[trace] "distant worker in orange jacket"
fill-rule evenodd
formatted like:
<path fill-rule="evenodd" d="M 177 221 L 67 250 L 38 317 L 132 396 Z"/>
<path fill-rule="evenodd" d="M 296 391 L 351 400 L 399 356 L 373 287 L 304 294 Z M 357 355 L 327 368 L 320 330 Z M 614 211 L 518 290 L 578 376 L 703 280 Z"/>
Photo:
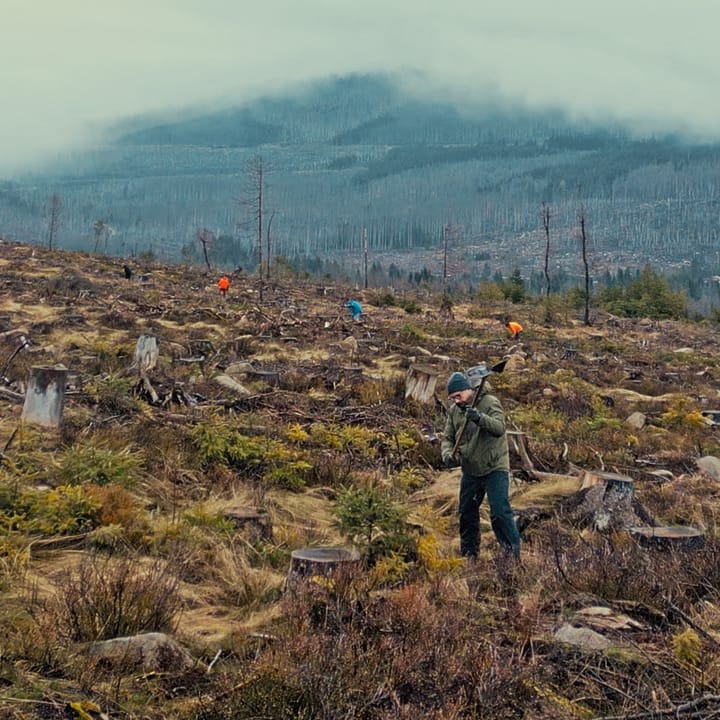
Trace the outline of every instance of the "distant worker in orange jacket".
<path fill-rule="evenodd" d="M 515 321 L 507 321 L 506 326 L 510 332 L 512 340 L 519 340 L 522 332 L 523 328 L 521 324 Z"/>
<path fill-rule="evenodd" d="M 230 281 L 226 276 L 222 276 L 218 281 L 218 287 L 220 292 L 223 297 L 225 297 L 230 285 Z"/>

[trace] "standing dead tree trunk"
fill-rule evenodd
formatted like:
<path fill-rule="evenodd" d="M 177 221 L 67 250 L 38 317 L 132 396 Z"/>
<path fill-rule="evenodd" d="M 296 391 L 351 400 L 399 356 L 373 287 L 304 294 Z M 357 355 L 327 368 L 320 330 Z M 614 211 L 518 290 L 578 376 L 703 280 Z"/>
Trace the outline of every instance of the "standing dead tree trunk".
<path fill-rule="evenodd" d="M 250 159 L 245 168 L 245 180 L 242 195 L 239 199 L 239 203 L 244 206 L 249 214 L 248 220 L 237 223 L 242 228 L 250 229 L 254 228 L 257 258 L 260 301 L 263 297 L 264 260 L 263 253 L 263 224 L 266 176 L 268 171 L 268 166 L 261 155 L 257 155 Z"/>
<path fill-rule="evenodd" d="M 546 297 L 549 297 L 550 293 L 549 259 L 550 251 L 550 219 L 551 217 L 550 208 L 546 203 L 542 203 L 542 213 L 543 225 L 546 239 L 544 261 L 544 272 L 546 287 Z"/>
<path fill-rule="evenodd" d="M 48 245 L 48 249 L 52 250 L 56 242 L 60 223 L 60 218 L 62 209 L 62 205 L 60 197 L 56 192 L 51 197 L 49 204 L 49 217 L 47 239 Z"/>
<path fill-rule="evenodd" d="M 363 227 L 362 232 L 363 259 L 364 273 L 364 288 L 367 289 L 368 287 L 368 241 L 367 232 L 365 227 Z"/>
<path fill-rule="evenodd" d="M 267 224 L 266 233 L 266 254 L 267 258 L 266 271 L 266 279 L 269 281 L 271 277 L 271 227 L 273 220 L 275 216 L 275 210 L 271 214 Z"/>
<path fill-rule="evenodd" d="M 213 270 L 212 269 L 208 253 L 208 248 L 212 243 L 214 239 L 214 233 L 206 228 L 197 231 L 196 237 L 202 248 L 203 256 L 209 272 Z"/>
<path fill-rule="evenodd" d="M 461 227 L 456 225 L 449 224 L 444 227 L 443 234 L 443 261 L 442 284 L 443 291 L 445 292 L 448 275 L 448 257 L 450 244 L 459 238 L 461 230 Z"/>
<path fill-rule="evenodd" d="M 587 252 L 588 250 L 588 241 L 586 231 L 586 223 L 585 210 L 582 204 L 578 213 L 578 218 L 580 229 L 581 250 L 585 281 L 585 293 L 584 316 L 583 321 L 586 326 L 590 325 L 589 305 L 590 301 L 590 280 L 588 258 Z"/>

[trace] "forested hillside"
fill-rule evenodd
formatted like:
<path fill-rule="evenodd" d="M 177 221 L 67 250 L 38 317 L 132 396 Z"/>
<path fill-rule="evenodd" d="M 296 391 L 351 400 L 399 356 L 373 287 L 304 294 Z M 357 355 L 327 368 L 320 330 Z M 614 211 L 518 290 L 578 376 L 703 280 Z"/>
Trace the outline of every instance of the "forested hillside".
<path fill-rule="evenodd" d="M 453 262 L 478 277 L 486 271 L 507 275 L 517 266 L 527 277 L 541 268 L 545 239 L 540 210 L 546 202 L 551 212 L 552 266 L 573 275 L 578 269 L 577 217 L 584 214 L 596 272 L 652 263 L 661 270 L 694 261 L 707 277 L 720 271 L 717 253 L 720 145 L 691 145 L 678 138 L 636 136 L 630 128 L 579 125 L 556 114 L 541 114 L 489 104 L 472 110 L 410 96 L 387 77 L 352 76 L 301 89 L 293 96 L 260 99 L 242 106 L 178 119 L 129 123 L 105 146 L 53 162 L 42 176 L 8 178 L 0 187 L 0 233 L 8 238 L 48 244 L 51 197 L 56 197 L 55 242 L 63 247 L 100 251 L 126 256 L 148 252 L 167 260 L 200 255 L 196 232 L 204 227 L 213 233 L 212 259 L 223 266 L 255 266 L 258 228 L 250 163 L 263 159 L 263 234 L 272 236 L 272 255 L 285 257 L 299 267 L 334 257 L 352 279 L 364 232 L 374 261 L 387 265 L 386 254 L 409 253 L 405 269 L 428 268 L 436 274 L 447 227 L 453 229 L 448 249 Z"/>

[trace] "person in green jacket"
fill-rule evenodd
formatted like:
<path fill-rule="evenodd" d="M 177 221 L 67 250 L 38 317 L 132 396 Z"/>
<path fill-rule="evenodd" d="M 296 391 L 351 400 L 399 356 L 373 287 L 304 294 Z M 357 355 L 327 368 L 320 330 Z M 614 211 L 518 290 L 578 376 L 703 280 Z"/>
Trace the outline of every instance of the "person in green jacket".
<path fill-rule="evenodd" d="M 510 552 L 518 559 L 520 555 L 520 538 L 509 501 L 509 456 L 504 413 L 500 402 L 490 391 L 486 382 L 475 406 L 472 405 L 475 392 L 467 375 L 456 371 L 450 377 L 447 384 L 447 393 L 452 403 L 448 411 L 444 437 L 441 447 L 443 461 L 448 468 L 460 464 L 462 471 L 459 496 L 460 555 L 470 558 L 477 558 L 480 538 L 479 508 L 486 494 L 489 502 L 492 529 L 502 548 Z M 459 457 L 453 457 L 453 449 L 466 419 L 467 425 L 457 452 Z"/>

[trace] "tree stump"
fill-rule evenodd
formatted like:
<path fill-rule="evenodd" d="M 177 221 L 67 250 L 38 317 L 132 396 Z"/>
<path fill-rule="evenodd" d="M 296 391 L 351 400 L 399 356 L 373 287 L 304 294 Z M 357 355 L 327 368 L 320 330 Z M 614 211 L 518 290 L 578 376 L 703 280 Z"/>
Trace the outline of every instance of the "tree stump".
<path fill-rule="evenodd" d="M 135 362 L 139 377 L 142 378 L 147 377 L 147 373 L 157 367 L 159 356 L 159 352 L 157 336 L 144 334 L 138 338 L 135 353 Z"/>
<path fill-rule="evenodd" d="M 405 389 L 405 398 L 411 397 L 421 403 L 433 402 L 439 371 L 435 368 L 424 365 L 414 365 L 409 368 L 406 376 Z"/>
<path fill-rule="evenodd" d="M 704 534 L 701 530 L 688 526 L 637 526 L 628 528 L 631 535 L 642 547 L 663 550 L 698 550 L 704 546 Z"/>
<path fill-rule="evenodd" d="M 51 427 L 59 427 L 62 419 L 64 404 L 64 397 L 67 374 L 67 369 L 62 369 L 46 367 L 31 367 L 29 382 L 25 396 L 21 419 L 25 422 Z"/>
<path fill-rule="evenodd" d="M 356 551 L 341 547 L 331 547 L 295 549 L 291 554 L 291 563 L 286 584 L 291 587 L 305 580 L 311 580 L 316 577 L 329 578 L 338 573 L 343 572 L 352 573 L 356 572 L 360 565 L 360 554 Z"/>
<path fill-rule="evenodd" d="M 255 508 L 247 508 L 233 507 L 224 509 L 223 517 L 233 523 L 236 528 L 247 532 L 251 540 L 255 540 L 260 539 L 268 541 L 272 539 L 272 524 L 269 513 L 266 511 Z"/>
<path fill-rule="evenodd" d="M 572 522 L 582 527 L 591 527 L 600 532 L 611 532 L 633 526 L 656 525 L 654 520 L 634 497 L 634 480 L 627 476 L 609 472 L 586 471 L 579 492 L 566 500 L 562 506 L 562 510 Z"/>

